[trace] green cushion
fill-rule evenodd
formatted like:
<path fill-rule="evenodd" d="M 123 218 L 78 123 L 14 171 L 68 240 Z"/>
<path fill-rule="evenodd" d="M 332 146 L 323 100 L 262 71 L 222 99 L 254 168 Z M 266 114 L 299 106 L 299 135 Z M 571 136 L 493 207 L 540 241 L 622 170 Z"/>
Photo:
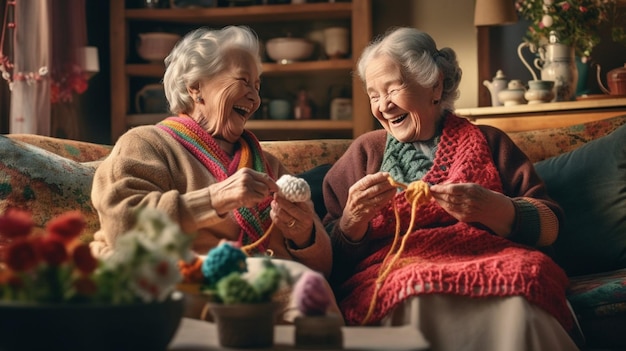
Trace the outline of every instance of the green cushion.
<path fill-rule="evenodd" d="M 560 203 L 565 212 L 565 222 L 557 239 L 553 246 L 555 261 L 563 267 L 569 275 L 589 274 L 626 267 L 626 125 L 623 125 L 608 135 L 587 143 L 575 150 L 535 163 L 537 172 L 545 181 L 549 195 Z"/>
<path fill-rule="evenodd" d="M 36 225 L 42 228 L 52 218 L 64 212 L 71 210 L 80 210 L 84 215 L 88 225 L 83 235 L 83 240 L 90 240 L 91 236 L 99 227 L 97 214 L 91 203 L 90 195 L 93 175 L 98 162 L 81 163 L 55 154 L 38 147 L 0 135 L 0 213 L 4 213 L 7 208 L 18 208 L 31 211 Z"/>

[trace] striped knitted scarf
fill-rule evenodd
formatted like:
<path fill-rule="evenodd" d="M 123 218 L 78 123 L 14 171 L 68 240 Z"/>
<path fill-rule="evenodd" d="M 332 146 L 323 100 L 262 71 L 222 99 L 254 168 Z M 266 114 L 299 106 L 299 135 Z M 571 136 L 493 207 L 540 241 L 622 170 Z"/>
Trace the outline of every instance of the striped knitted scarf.
<path fill-rule="evenodd" d="M 417 207 L 417 219 L 404 250 L 380 288 L 375 309 L 368 323 L 375 324 L 407 298 L 424 294 L 447 294 L 467 296 L 475 298 L 501 296 L 521 296 L 555 316 L 568 331 L 573 325 L 573 320 L 566 304 L 565 292 L 568 282 L 567 276 L 549 257 L 538 251 L 512 242 L 471 224 L 459 222 L 452 217 L 434 201 Z M 478 128 L 462 118 L 448 114 L 432 167 L 422 179 L 428 183 L 461 182 L 476 183 L 495 191 L 502 192 L 502 184 L 484 136 Z M 358 264 L 353 275 L 339 287 L 337 294 L 346 322 L 350 324 L 359 324 L 364 320 L 375 289 L 374 285 L 386 255 L 390 251 L 396 227 L 393 204 L 380 211 L 370 223 L 371 237 L 383 238 L 376 241 L 370 255 Z M 402 220 L 400 234 L 406 233 L 412 210 L 402 191 L 394 199 Z"/>
<path fill-rule="evenodd" d="M 245 130 L 237 144 L 232 158 L 221 149 L 213 137 L 191 118 L 181 116 L 179 117 L 170 117 L 160 122 L 157 126 L 168 133 L 187 149 L 195 158 L 205 166 L 218 182 L 224 180 L 241 168 L 248 167 L 260 172 L 266 173 L 273 179 L 275 178 L 267 164 L 259 143 L 252 133 Z M 239 244 L 246 245 L 255 242 L 260 238 L 271 223 L 271 219 L 269 215 L 271 198 L 269 197 L 253 208 L 239 208 L 233 212 L 235 219 L 242 229 L 239 236 Z M 265 253 L 266 247 L 262 243 L 257 250 Z"/>

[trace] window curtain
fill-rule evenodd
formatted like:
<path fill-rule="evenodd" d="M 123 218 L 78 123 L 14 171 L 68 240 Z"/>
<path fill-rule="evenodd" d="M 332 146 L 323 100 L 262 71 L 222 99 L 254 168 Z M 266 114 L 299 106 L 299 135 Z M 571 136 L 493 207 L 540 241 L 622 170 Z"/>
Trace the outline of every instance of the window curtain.
<path fill-rule="evenodd" d="M 45 135 L 51 135 L 52 124 L 51 115 L 52 104 L 71 101 L 73 93 L 82 93 L 86 88 L 86 73 L 82 70 L 84 58 L 78 55 L 79 49 L 86 45 L 86 36 L 85 5 L 84 0 L 15 0 L 13 21 L 16 27 L 8 32 L 12 38 L 12 43 L 5 53 L 13 63 L 9 132 Z M 2 30 L 7 31 L 7 23 Z"/>

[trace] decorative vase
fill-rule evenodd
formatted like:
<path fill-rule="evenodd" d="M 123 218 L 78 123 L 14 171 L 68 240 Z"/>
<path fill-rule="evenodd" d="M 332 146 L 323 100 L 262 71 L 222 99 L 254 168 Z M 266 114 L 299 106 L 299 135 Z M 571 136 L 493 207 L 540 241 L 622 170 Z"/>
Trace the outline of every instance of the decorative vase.
<path fill-rule="evenodd" d="M 535 53 L 539 56 L 533 62 L 534 66 L 541 72 L 540 80 L 551 81 L 555 81 L 554 88 L 555 96 L 553 101 L 568 101 L 575 100 L 578 80 L 578 71 L 575 60 L 575 48 L 559 43 L 555 33 L 551 33 L 549 43 L 539 48 L 524 42 L 518 46 L 518 55 L 523 64 L 528 68 L 534 80 L 539 80 L 534 71 L 520 52 L 523 47 L 529 47 L 530 51 Z"/>
<path fill-rule="evenodd" d="M 528 103 L 529 104 L 533 104 L 544 103 L 549 102 L 553 100 L 555 95 L 554 90 L 554 81 L 532 80 L 528 82 L 529 89 L 525 92 L 524 96 Z"/>
<path fill-rule="evenodd" d="M 274 342 L 274 329 L 276 314 L 279 304 L 272 302 L 266 303 L 234 304 L 227 304 L 209 303 L 209 309 L 217 326 L 218 336 L 220 345 L 224 347 L 239 348 L 256 348 L 271 347 Z"/>
<path fill-rule="evenodd" d="M 558 43 L 548 44 L 539 49 L 541 73 L 541 80 L 550 80 L 555 82 L 555 101 L 568 101 L 575 100 L 578 80 L 578 72 L 575 60 L 574 48 Z"/>
<path fill-rule="evenodd" d="M 164 302 L 145 303 L 141 302 L 120 304 L 104 303 L 46 303 L 11 301 L 0 301 L 0 351 L 36 351 L 40 350 L 89 351 L 125 351 L 144 350 L 165 351 L 178 329 L 183 313 L 184 303 L 182 293 L 176 292 Z"/>

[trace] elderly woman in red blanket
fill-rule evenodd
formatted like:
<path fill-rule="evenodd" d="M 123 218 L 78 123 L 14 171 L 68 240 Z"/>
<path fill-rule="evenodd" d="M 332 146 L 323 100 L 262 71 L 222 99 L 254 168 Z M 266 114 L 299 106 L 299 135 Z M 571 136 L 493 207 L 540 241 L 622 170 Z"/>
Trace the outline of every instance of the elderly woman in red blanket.
<path fill-rule="evenodd" d="M 93 182 L 92 202 L 99 215 L 101 226 L 90 246 L 97 256 L 105 256 L 115 250 L 117 237 L 130 230 L 134 223 L 136 210 L 145 206 L 160 209 L 180 224 L 182 231 L 195 234 L 192 248 L 199 255 L 204 255 L 223 240 L 236 242 L 249 249 L 252 256 L 269 252 L 295 273 L 305 271 L 307 267 L 328 276 L 331 270 L 332 260 L 330 239 L 310 200 L 291 202 L 280 194 L 276 179 L 289 172 L 276 158 L 262 150 L 256 137 L 245 128 L 245 123 L 260 106 L 260 86 L 261 64 L 257 35 L 247 27 L 230 26 L 217 30 L 201 28 L 187 34 L 174 48 L 165 61 L 164 90 L 173 116 L 153 125 L 133 128 L 120 137 L 109 156 L 97 169 Z M 248 267 L 259 262 L 251 258 Z"/>
<path fill-rule="evenodd" d="M 544 186 L 526 157 L 503 132 L 491 127 L 474 125 L 453 113 L 461 74 L 455 52 L 449 48 L 438 49 L 429 35 L 412 28 L 398 28 L 369 44 L 359 59 L 358 71 L 370 100 L 371 111 L 383 128 L 358 137 L 324 177 L 324 197 L 328 213 L 324 220 L 333 241 L 334 265 L 331 281 L 347 324 L 377 324 L 414 323 L 437 350 L 576 350 L 577 346 L 569 334 L 575 323 L 564 294 L 569 280 L 564 273 L 549 257 L 532 247 L 549 245 L 556 239 L 562 214 L 560 207 L 547 197 Z"/>

